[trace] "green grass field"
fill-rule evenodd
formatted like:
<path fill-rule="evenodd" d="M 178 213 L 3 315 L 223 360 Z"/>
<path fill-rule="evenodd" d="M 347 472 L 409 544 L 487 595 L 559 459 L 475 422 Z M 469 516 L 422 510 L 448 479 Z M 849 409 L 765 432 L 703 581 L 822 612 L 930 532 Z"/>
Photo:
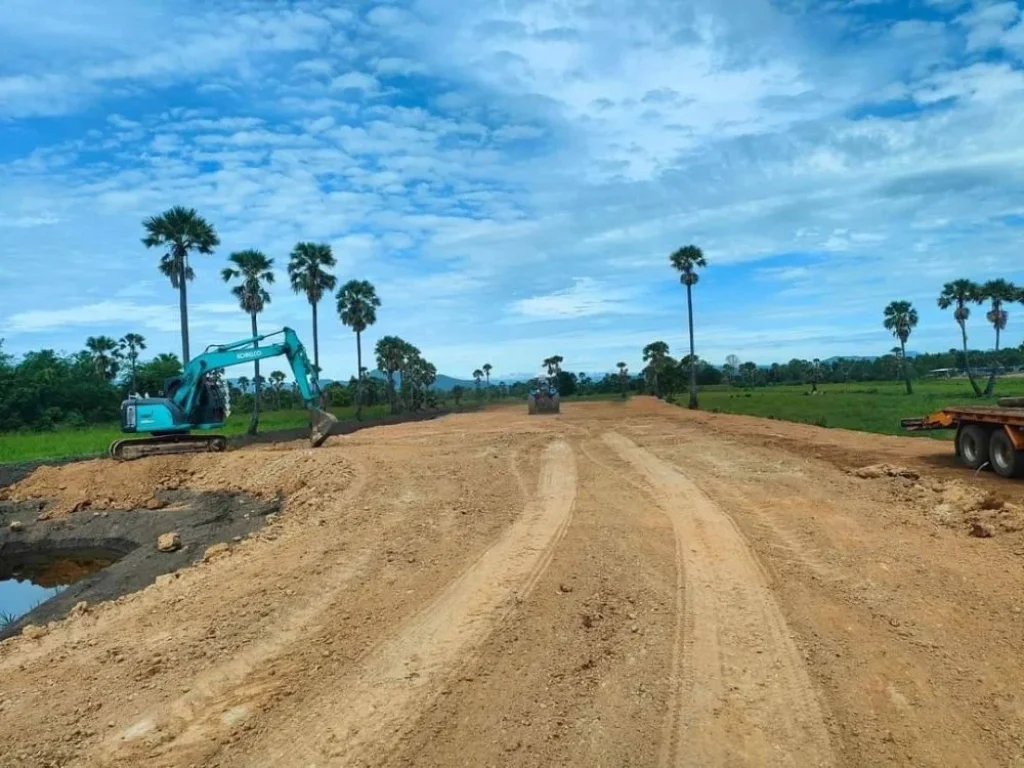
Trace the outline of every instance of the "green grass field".
<path fill-rule="evenodd" d="M 995 397 L 976 399 L 966 379 L 914 381 L 914 394 L 908 397 L 902 383 L 876 382 L 819 385 L 820 395 L 809 396 L 810 386 L 784 386 L 744 389 L 711 387 L 700 390 L 700 405 L 702 410 L 757 416 L 824 426 L 897 435 L 908 435 L 900 426 L 900 419 L 925 415 L 941 408 L 956 405 L 994 405 L 998 397 L 1024 395 L 1024 378 L 1005 378 L 997 383 Z M 945 431 L 918 433 L 918 435 L 950 440 L 953 432 Z M 679 393 L 674 396 L 675 403 L 685 407 L 688 395 Z"/>
<path fill-rule="evenodd" d="M 0 464 L 105 454 L 111 442 L 125 436 L 115 424 L 46 432 L 25 432 L 0 434 Z M 308 412 L 304 410 L 280 410 L 261 413 L 260 428 L 262 432 L 304 427 L 308 425 Z M 248 428 L 249 414 L 233 413 L 222 433 L 229 435 L 244 434 Z M 381 419 L 387 412 L 386 406 L 364 407 L 363 420 Z M 342 421 L 355 421 L 355 407 L 347 408 L 332 408 L 331 412 Z"/>

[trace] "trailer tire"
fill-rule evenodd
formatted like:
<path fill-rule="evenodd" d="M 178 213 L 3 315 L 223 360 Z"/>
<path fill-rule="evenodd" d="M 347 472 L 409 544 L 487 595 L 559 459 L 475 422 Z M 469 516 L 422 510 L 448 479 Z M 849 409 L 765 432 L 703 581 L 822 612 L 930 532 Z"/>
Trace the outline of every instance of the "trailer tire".
<path fill-rule="evenodd" d="M 1006 478 L 1019 477 L 1024 471 L 1024 454 L 1018 451 L 1005 430 L 1000 428 L 993 431 L 990 437 L 989 448 L 990 462 L 994 471 L 999 475 Z"/>
<path fill-rule="evenodd" d="M 990 440 L 989 431 L 979 424 L 969 424 L 961 427 L 957 436 L 957 451 L 963 464 L 972 469 L 978 469 L 989 461 L 989 446 Z"/>

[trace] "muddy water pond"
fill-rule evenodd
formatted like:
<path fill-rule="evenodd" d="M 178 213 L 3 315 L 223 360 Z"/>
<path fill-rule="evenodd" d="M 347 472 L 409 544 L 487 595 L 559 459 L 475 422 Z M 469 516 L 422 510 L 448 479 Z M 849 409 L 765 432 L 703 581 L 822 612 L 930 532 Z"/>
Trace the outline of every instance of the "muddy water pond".
<path fill-rule="evenodd" d="M 197 492 L 182 490 L 157 492 L 162 509 L 91 510 L 56 519 L 39 519 L 40 503 L 0 502 L 0 614 L 0 640 L 19 633 L 28 624 L 44 626 L 67 615 L 78 602 L 96 603 L 111 600 L 147 587 L 161 574 L 172 572 L 201 560 L 207 547 L 222 542 L 233 544 L 259 530 L 267 514 L 281 510 L 279 500 L 254 498 L 235 492 Z M 160 552 L 156 546 L 159 535 L 173 531 L 178 533 L 183 546 L 174 552 Z"/>
<path fill-rule="evenodd" d="M 45 543 L 19 547 L 17 543 L 10 543 L 5 547 L 0 563 L 0 626 L 14 622 L 41 604 L 63 592 L 65 588 L 101 571 L 119 560 L 135 547 L 129 542 L 118 543 L 122 546 L 95 546 L 83 548 L 69 548 L 65 547 L 47 548 Z"/>

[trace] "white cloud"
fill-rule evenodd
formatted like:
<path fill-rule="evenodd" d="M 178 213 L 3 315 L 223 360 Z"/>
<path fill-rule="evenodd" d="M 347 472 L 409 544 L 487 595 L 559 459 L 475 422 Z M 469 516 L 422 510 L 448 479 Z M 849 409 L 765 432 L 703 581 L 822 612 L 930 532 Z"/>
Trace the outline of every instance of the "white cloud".
<path fill-rule="evenodd" d="M 524 318 L 539 320 L 551 320 L 577 318 L 613 314 L 634 314 L 638 312 L 637 307 L 627 301 L 630 297 L 628 292 L 602 285 L 589 278 L 575 278 L 571 287 L 559 290 L 545 295 L 534 296 L 518 300 L 511 304 L 512 312 Z"/>
<path fill-rule="evenodd" d="M 376 92 L 380 87 L 380 83 L 376 78 L 365 73 L 352 71 L 334 78 L 331 82 L 331 88 L 335 90 L 358 90 L 370 92 Z"/>

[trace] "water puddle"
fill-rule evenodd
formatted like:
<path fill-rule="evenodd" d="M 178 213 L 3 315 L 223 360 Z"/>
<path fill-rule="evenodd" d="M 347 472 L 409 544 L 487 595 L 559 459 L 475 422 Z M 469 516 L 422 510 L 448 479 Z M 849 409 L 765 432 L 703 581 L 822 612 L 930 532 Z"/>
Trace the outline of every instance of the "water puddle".
<path fill-rule="evenodd" d="M 68 586 L 102 570 L 123 557 L 126 552 L 100 547 L 81 549 L 50 550 L 34 547 L 28 547 L 20 552 L 5 552 L 0 565 L 0 631 L 7 623 L 12 623 L 42 603 L 57 595 Z"/>

